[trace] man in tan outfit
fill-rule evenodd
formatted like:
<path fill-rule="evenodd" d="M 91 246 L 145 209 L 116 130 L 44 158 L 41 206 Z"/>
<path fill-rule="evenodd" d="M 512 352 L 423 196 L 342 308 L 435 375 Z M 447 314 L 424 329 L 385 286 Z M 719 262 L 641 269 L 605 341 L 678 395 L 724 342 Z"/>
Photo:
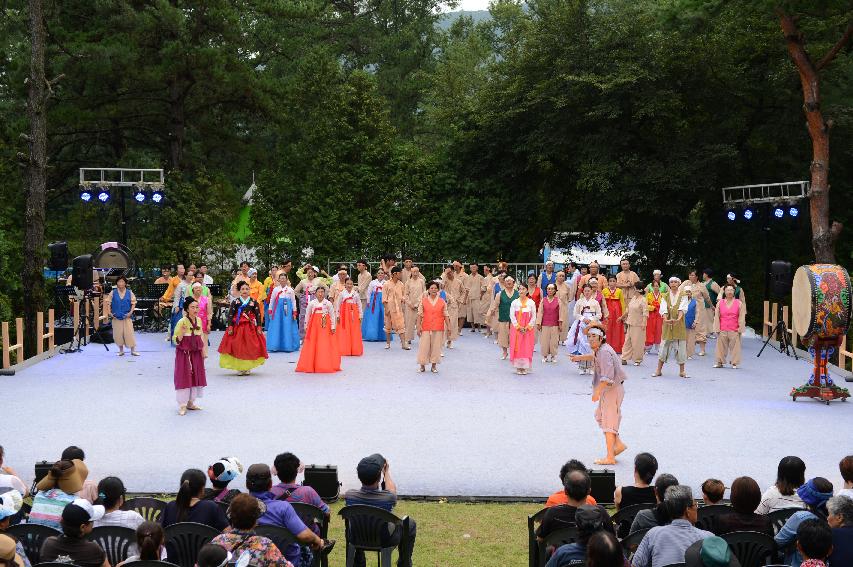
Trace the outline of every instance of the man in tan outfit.
<path fill-rule="evenodd" d="M 409 350 L 405 328 L 403 300 L 404 296 L 404 285 L 400 280 L 401 267 L 395 265 L 391 270 L 391 279 L 384 284 L 382 292 L 382 301 L 384 305 L 384 315 L 385 321 L 384 328 L 386 336 L 386 349 L 390 349 L 391 336 L 392 332 L 397 332 L 400 337 L 401 345 L 404 350 Z"/>
<path fill-rule="evenodd" d="M 407 344 L 411 347 L 411 342 L 413 338 L 418 315 L 418 311 L 422 298 L 426 291 L 425 278 L 420 274 L 419 267 L 413 265 L 410 269 L 410 275 L 404 286 L 405 322 Z"/>
<path fill-rule="evenodd" d="M 479 265 L 473 262 L 470 266 L 470 272 L 465 283 L 468 303 L 467 301 L 466 319 L 471 326 L 471 332 L 478 332 L 480 327 L 483 325 L 484 315 L 482 307 L 482 289 L 484 277 L 479 273 Z"/>

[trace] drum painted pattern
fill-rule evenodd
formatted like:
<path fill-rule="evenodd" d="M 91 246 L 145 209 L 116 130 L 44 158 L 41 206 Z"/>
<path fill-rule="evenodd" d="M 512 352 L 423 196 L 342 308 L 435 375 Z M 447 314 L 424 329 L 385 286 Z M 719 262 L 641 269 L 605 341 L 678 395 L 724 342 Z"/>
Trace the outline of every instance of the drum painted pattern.
<path fill-rule="evenodd" d="M 802 277 L 805 273 L 808 278 L 809 290 L 798 289 L 793 296 L 800 301 L 805 302 L 807 293 L 810 305 L 797 305 L 794 309 L 795 313 L 807 313 L 808 326 L 800 330 L 801 321 L 797 323 L 797 331 L 804 339 L 841 337 L 846 334 L 851 320 L 851 298 L 853 291 L 849 274 L 842 266 L 830 264 L 814 264 L 800 267 L 795 278 L 798 287 L 805 283 Z"/>

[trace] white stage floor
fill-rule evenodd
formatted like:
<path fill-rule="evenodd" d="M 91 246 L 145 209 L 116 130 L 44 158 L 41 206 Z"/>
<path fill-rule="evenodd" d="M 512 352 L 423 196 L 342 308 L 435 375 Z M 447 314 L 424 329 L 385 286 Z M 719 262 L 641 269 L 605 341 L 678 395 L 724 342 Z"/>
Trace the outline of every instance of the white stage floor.
<path fill-rule="evenodd" d="M 438 375 L 416 373 L 415 351 L 383 350 L 383 343 L 368 343 L 362 358 L 343 358 L 343 372 L 331 375 L 306 375 L 293 372 L 298 353 L 271 353 L 268 363 L 246 378 L 218 368 L 217 332 L 207 365 L 209 385 L 201 404 L 205 410 L 178 417 L 172 381 L 174 353 L 161 335 L 139 334 L 141 357 L 116 357 L 116 346 L 89 345 L 80 353 L 58 355 L 2 380 L 7 407 L 3 441 L 7 463 L 30 481 L 34 461 L 57 459 L 64 446 L 75 444 L 84 448 L 93 479 L 117 474 L 132 492 L 177 491 L 179 475 L 188 467 L 204 468 L 219 457 L 235 455 L 245 464 L 272 461 L 276 453 L 291 450 L 306 463 L 338 465 L 344 490 L 356 485 L 355 465 L 362 456 L 379 451 L 389 458 L 401 495 L 544 496 L 557 489 L 559 466 L 573 456 L 589 465 L 603 454 L 603 438 L 594 420 L 589 377 L 581 377 L 565 356 L 556 366 L 535 362 L 532 375 L 515 376 L 508 362 L 500 361 L 498 346 L 466 329 L 455 350 L 448 351 Z M 644 450 L 655 453 L 664 471 L 697 488 L 709 476 L 728 483 L 741 474 L 755 477 L 763 488 L 774 482 L 777 463 L 785 455 L 800 455 L 808 465 L 807 476 L 826 476 L 835 483 L 841 482 L 837 464 L 853 447 L 846 437 L 853 424 L 853 402 L 825 404 L 810 400 L 790 401 L 789 389 L 804 382 L 811 367 L 769 349 L 757 360 L 758 340 L 746 340 L 742 369 L 712 369 L 712 356 L 688 361 L 690 380 L 677 379 L 677 365 L 667 365 L 664 378 L 649 378 L 655 358 L 648 358 L 639 369 L 629 365 L 621 433 L 629 448 L 616 468 L 618 483 L 631 482 L 633 455 Z M 244 489 L 244 475 L 234 483 Z"/>

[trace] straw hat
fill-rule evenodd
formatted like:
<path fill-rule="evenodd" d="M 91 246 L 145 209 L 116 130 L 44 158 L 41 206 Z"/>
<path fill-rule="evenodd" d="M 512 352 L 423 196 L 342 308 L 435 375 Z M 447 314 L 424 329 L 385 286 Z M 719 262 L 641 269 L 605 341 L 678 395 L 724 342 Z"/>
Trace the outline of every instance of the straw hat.
<path fill-rule="evenodd" d="M 16 552 L 16 541 L 11 537 L 4 534 L 0 534 L 0 558 L 7 560 L 13 560 L 18 567 L 24 567 L 24 563 L 21 557 Z"/>
<path fill-rule="evenodd" d="M 88 469 L 83 461 L 78 459 L 70 461 L 57 461 L 48 473 L 36 486 L 39 491 L 58 488 L 67 494 L 73 494 L 78 492 L 83 488 L 83 484 L 88 476 Z M 59 475 L 54 474 L 58 469 Z"/>

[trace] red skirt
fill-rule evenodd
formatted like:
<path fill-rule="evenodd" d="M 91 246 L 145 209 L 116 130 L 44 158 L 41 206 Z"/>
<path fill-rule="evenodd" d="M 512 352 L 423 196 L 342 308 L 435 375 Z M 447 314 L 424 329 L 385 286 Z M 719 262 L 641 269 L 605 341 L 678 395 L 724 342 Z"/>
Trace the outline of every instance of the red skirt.
<path fill-rule="evenodd" d="M 241 321 L 238 325 L 229 327 L 225 333 L 219 347 L 220 359 L 220 367 L 241 370 L 248 370 L 262 364 L 268 357 L 265 338 L 259 327 L 248 321 Z"/>
<path fill-rule="evenodd" d="M 622 312 L 621 301 L 618 299 L 605 299 L 609 314 L 606 331 L 606 340 L 617 353 L 621 353 L 625 338 L 625 329 L 624 324 L 620 319 Z"/>
<path fill-rule="evenodd" d="M 331 321 L 327 320 L 324 327 L 321 322 L 322 314 L 316 313 L 311 316 L 296 368 L 296 372 L 317 373 L 329 373 L 341 371 L 341 358 L 338 345 L 338 339 L 331 332 Z"/>
<path fill-rule="evenodd" d="M 646 332 L 646 342 L 645 346 L 648 347 L 652 345 L 656 345 L 661 344 L 663 316 L 657 311 L 650 311 L 648 318 Z"/>
<path fill-rule="evenodd" d="M 363 346 L 361 330 L 361 323 L 358 308 L 352 303 L 348 302 L 344 302 L 341 309 L 340 318 L 336 331 L 340 356 L 363 356 Z"/>

